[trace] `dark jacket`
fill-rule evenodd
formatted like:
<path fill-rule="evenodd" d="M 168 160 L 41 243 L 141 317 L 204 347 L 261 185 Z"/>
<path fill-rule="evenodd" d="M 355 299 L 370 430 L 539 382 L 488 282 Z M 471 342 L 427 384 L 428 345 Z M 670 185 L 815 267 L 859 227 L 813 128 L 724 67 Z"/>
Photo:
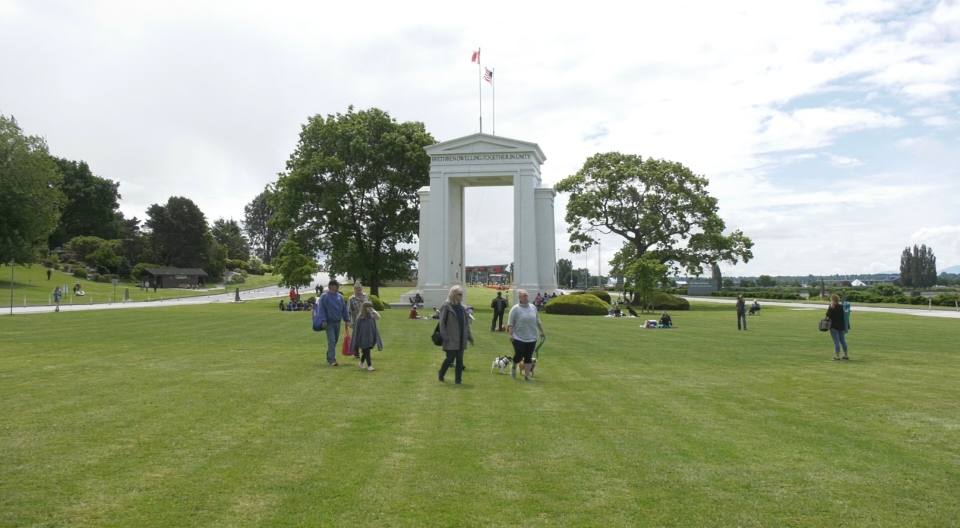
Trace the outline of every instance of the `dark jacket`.
<path fill-rule="evenodd" d="M 831 319 L 831 329 L 833 329 L 842 332 L 847 330 L 844 311 L 842 303 L 834 305 L 832 303 L 828 308 L 825 316 Z"/>
<path fill-rule="evenodd" d="M 507 307 L 507 301 L 501 296 L 497 296 L 499 297 L 494 298 L 491 304 L 491 307 L 494 311 L 494 313 L 504 313 Z"/>
<path fill-rule="evenodd" d="M 373 348 L 375 345 L 379 351 L 383 349 L 382 339 L 378 330 L 376 320 L 380 317 L 375 315 L 367 318 L 357 318 L 354 324 L 354 333 L 351 342 L 351 350 L 358 351 L 365 348 Z"/>
<path fill-rule="evenodd" d="M 744 314 L 746 311 L 746 303 L 744 299 L 740 298 L 737 299 L 736 306 L 737 314 Z"/>
<path fill-rule="evenodd" d="M 469 322 L 469 317 L 463 304 L 461 304 L 463 319 L 462 326 L 458 318 L 455 309 L 449 302 L 445 302 L 440 309 L 440 329 L 443 340 L 442 350 L 459 350 L 467 348 L 468 341 L 472 339 L 472 335 Z"/>

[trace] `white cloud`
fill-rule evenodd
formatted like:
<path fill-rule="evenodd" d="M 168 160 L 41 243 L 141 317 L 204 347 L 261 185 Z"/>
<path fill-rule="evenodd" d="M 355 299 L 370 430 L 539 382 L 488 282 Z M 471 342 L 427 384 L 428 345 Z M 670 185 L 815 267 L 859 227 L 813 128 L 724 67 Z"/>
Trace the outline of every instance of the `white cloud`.
<path fill-rule="evenodd" d="M 832 154 L 828 154 L 828 157 L 832 166 L 840 168 L 853 168 L 863 166 L 864 162 L 854 157 L 842 156 Z"/>
<path fill-rule="evenodd" d="M 0 0 L 0 47 L 23 51 L 0 55 L 0 69 L 14 82 L 0 83 L 0 112 L 15 115 L 27 132 L 46 136 L 54 155 L 89 161 L 96 174 L 121 182 L 124 213 L 143 218 L 146 207 L 178 194 L 194 199 L 210 219 L 242 216 L 242 208 L 283 170 L 307 116 L 377 106 L 399 120 L 422 120 L 437 139 L 448 140 L 478 131 L 478 83 L 469 52 L 482 45 L 484 65 L 497 68 L 496 134 L 539 143 L 548 158 L 542 173 L 547 185 L 575 172 L 590 154 L 612 150 L 675 160 L 708 177 L 727 224 L 756 239 L 756 262 L 733 269 L 735 273 L 858 271 L 892 259 L 922 225 L 960 225 L 956 208 L 942 205 L 956 188 L 960 163 L 954 130 L 960 87 L 960 2 L 918 4 L 904 0 L 825 1 L 798 4 L 743 0 L 725 3 L 681 2 L 637 5 L 632 16 L 616 16 L 605 3 L 568 11 L 544 2 L 488 2 L 480 6 L 418 1 L 370 7 L 360 4 L 238 1 L 139 3 L 117 1 L 56 5 Z M 498 263 L 513 253 L 503 244 L 480 244 L 467 254 Z M 512 221 L 477 228 L 476 240 L 511 240 Z M 821 242 L 817 235 L 837 214 L 856 220 L 840 228 L 840 242 Z M 509 191 L 490 191 L 476 198 L 478 211 L 501 206 Z M 493 130 L 490 87 L 482 85 L 484 132 Z M 564 233 L 562 197 L 557 198 L 557 232 Z M 612 237 L 601 246 L 605 257 L 620 246 Z"/>

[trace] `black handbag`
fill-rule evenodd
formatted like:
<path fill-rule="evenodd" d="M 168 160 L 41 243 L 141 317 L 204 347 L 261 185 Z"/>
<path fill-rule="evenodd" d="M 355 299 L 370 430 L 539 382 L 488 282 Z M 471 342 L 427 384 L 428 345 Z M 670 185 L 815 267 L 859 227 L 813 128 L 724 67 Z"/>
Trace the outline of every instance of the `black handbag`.
<path fill-rule="evenodd" d="M 818 327 L 820 331 L 825 332 L 830 330 L 831 328 L 831 320 L 829 317 L 825 317 L 825 318 L 819 321 L 819 325 Z"/>
<path fill-rule="evenodd" d="M 437 346 L 442 346 L 443 342 L 442 336 L 440 330 L 439 323 L 438 323 L 431 337 L 433 343 Z"/>

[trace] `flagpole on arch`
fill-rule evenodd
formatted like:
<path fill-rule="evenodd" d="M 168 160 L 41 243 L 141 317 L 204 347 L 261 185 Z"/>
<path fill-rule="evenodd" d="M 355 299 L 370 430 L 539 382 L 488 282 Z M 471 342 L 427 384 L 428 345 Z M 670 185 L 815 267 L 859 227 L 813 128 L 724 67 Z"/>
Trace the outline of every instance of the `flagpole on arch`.
<path fill-rule="evenodd" d="M 490 83 L 493 91 L 492 97 L 493 103 L 493 130 L 492 134 L 495 135 L 495 92 L 494 73 L 494 69 L 484 68 L 485 72 L 483 79 Z"/>
<path fill-rule="evenodd" d="M 480 114 L 479 115 L 479 119 L 480 133 L 482 133 L 482 74 L 481 70 L 480 51 L 482 50 L 478 47 L 477 51 L 473 52 L 472 58 L 472 62 L 476 62 L 478 66 L 478 97 Z"/>

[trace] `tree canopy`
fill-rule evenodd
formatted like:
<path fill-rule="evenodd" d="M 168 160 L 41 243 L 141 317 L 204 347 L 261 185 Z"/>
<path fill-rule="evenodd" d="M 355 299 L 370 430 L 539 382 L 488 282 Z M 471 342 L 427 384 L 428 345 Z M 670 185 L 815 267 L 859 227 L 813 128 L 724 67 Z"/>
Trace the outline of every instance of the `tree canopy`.
<path fill-rule="evenodd" d="M 248 238 L 250 246 L 254 254 L 266 263 L 271 264 L 272 259 L 277 255 L 279 248 L 286 239 L 286 233 L 271 225 L 269 221 L 274 213 L 274 209 L 270 202 L 273 192 L 269 185 L 266 189 L 245 206 L 243 226 Z"/>
<path fill-rule="evenodd" d="M 612 233 L 623 237 L 629 245 L 630 258 L 622 260 L 624 265 L 648 255 L 678 272 L 681 268 L 697 276 L 703 273 L 703 266 L 719 262 L 748 262 L 752 257 L 752 241 L 737 230 L 724 236 L 725 224 L 718 214 L 717 200 L 709 195 L 706 189 L 709 181 L 676 162 L 610 152 L 591 156 L 576 174 L 567 177 L 556 185 L 556 191 L 570 193 L 565 220 L 569 225 L 571 252 L 580 252 L 597 243 L 598 235 Z"/>
<path fill-rule="evenodd" d="M 200 268 L 207 260 L 212 240 L 205 237 L 208 232 L 206 218 L 200 209 L 192 200 L 182 197 L 171 197 L 165 205 L 152 204 L 147 210 L 148 218 L 144 224 L 147 229 L 151 230 L 151 243 L 156 262 L 162 265 L 187 268 Z"/>
<path fill-rule="evenodd" d="M 12 259 L 21 263 L 34 263 L 47 245 L 48 237 L 57 227 L 64 198 L 61 188 L 63 178 L 49 154 L 46 143 L 42 137 L 24 135 L 15 119 L 0 115 L 0 262 L 8 262 Z"/>
<path fill-rule="evenodd" d="M 900 282 L 904 287 L 913 288 L 926 288 L 931 287 L 937 284 L 936 261 L 933 251 L 924 244 L 920 246 L 914 245 L 912 249 L 908 247 L 904 249 L 901 256 L 900 273 Z"/>
<path fill-rule="evenodd" d="M 635 260 L 624 270 L 624 290 L 634 292 L 633 304 L 639 304 L 642 310 L 653 309 L 653 296 L 656 289 L 661 283 L 665 282 L 668 269 L 667 266 L 648 254 L 641 258 Z"/>
<path fill-rule="evenodd" d="M 277 182 L 273 204 L 276 209 L 272 222 L 276 228 L 290 231 L 292 237 L 307 254 L 324 253 L 330 273 L 346 275 L 369 284 L 372 295 L 378 295 L 379 281 L 407 278 L 416 256 L 415 250 L 402 248 L 402 244 L 412 243 L 419 227 L 419 199 L 416 191 L 429 183 L 429 158 L 423 148 L 436 142 L 420 122 L 399 123 L 383 111 L 376 108 L 355 112 L 351 105 L 346 114 L 311 117 L 302 128 L 298 145 Z"/>
<path fill-rule="evenodd" d="M 210 230 L 212 235 L 220 245 L 225 247 L 227 252 L 227 258 L 248 261 L 250 256 L 249 244 L 238 223 L 232 219 L 228 220 L 221 218 L 214 222 Z"/>
<path fill-rule="evenodd" d="M 281 276 L 277 286 L 296 288 L 307 286 L 312 282 L 314 274 L 319 270 L 316 262 L 303 254 L 298 244 L 293 240 L 289 240 L 281 246 L 275 262 L 274 273 Z"/>
<path fill-rule="evenodd" d="M 58 227 L 50 237 L 49 244 L 51 248 L 59 247 L 75 237 L 82 236 L 93 236 L 108 240 L 121 238 L 126 230 L 119 209 L 119 183 L 96 176 L 91 171 L 87 163 L 55 158 L 59 170 L 63 175 L 62 189 L 66 199 L 63 205 L 62 212 Z"/>

